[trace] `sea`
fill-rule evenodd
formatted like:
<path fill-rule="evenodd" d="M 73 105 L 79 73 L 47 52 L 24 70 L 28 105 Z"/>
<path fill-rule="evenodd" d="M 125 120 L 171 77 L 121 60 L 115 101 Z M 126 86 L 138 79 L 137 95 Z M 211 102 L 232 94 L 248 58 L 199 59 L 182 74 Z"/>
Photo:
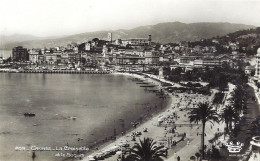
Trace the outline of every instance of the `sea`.
<path fill-rule="evenodd" d="M 65 146 L 77 148 L 78 147 L 86 147 L 85 153 L 92 148 L 96 148 L 96 144 L 105 142 L 116 134 L 121 134 L 122 131 L 132 128 L 131 122 L 141 122 L 146 117 L 159 112 L 168 103 L 164 99 L 160 98 L 154 93 L 148 91 L 132 80 L 132 77 L 120 75 L 88 75 L 66 74 L 36 74 L 14 73 L 0 73 L 0 160 L 9 161 L 28 161 L 32 160 L 47 161 L 62 160 L 67 159 L 63 156 L 57 156 L 58 153 L 72 153 L 72 150 L 62 150 L 59 148 Z M 25 117 L 23 113 L 35 113 L 36 117 Z M 35 150 L 36 157 L 32 158 L 32 150 Z M 35 148 L 46 149 L 41 152 Z M 47 148 L 51 148 L 51 150 L 46 150 Z"/>

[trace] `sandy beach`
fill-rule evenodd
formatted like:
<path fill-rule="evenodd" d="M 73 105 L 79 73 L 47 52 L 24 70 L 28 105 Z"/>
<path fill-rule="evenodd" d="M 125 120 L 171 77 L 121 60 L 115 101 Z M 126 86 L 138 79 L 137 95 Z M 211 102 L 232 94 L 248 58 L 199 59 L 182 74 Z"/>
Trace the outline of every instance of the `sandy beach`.
<path fill-rule="evenodd" d="M 204 102 L 206 101 L 211 102 L 214 97 L 214 93 L 218 92 L 213 90 L 211 95 L 207 96 L 199 94 L 177 93 L 173 94 L 167 93 L 169 97 L 170 101 L 169 105 L 163 110 L 158 113 L 153 115 L 151 119 L 137 126 L 136 129 L 132 130 L 125 135 L 119 138 L 115 141 L 111 143 L 106 145 L 90 154 L 83 159 L 84 161 L 88 161 L 95 156 L 101 155 L 114 148 L 118 151 L 120 151 L 122 145 L 127 144 L 131 147 L 142 138 L 147 137 L 153 138 L 154 140 L 168 148 L 168 155 L 167 161 L 173 161 L 177 160 L 177 156 L 180 156 L 181 160 L 190 160 L 190 157 L 195 155 L 196 152 L 198 152 L 201 145 L 201 124 L 190 124 L 188 117 L 188 113 L 190 108 L 195 107 L 200 102 Z M 163 82 L 172 84 L 174 86 L 179 86 L 178 84 L 174 84 L 170 82 L 163 79 L 159 79 L 157 76 L 151 75 L 144 76 L 135 74 L 123 73 L 113 73 L 116 74 L 125 75 L 144 80 L 151 83 L 158 85 L 158 88 L 162 88 L 160 81 Z M 207 122 L 206 127 L 205 146 L 210 142 L 206 141 L 212 139 L 215 135 L 215 133 L 222 133 L 224 130 L 224 123 L 217 124 L 213 125 Z M 116 161 L 121 154 L 118 152 L 118 153 L 110 157 L 103 159 L 109 161 Z M 133 134 L 139 132 L 143 134 L 137 137 L 135 142 L 132 139 Z M 230 85 L 230 90 L 225 94 L 228 96 L 234 87 Z M 224 138 L 220 138 L 218 139 L 224 142 Z M 219 113 L 223 108 L 218 108 Z M 147 132 L 144 132 L 144 129 L 147 129 Z M 178 143 L 175 146 L 174 143 Z M 215 144 L 220 144 L 219 142 Z"/>

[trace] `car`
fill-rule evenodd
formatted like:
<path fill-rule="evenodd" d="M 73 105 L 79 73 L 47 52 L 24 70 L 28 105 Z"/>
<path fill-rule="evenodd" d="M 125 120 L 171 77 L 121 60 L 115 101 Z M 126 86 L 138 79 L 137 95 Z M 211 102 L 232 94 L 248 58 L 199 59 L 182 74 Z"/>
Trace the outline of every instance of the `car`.
<path fill-rule="evenodd" d="M 48 68 L 44 66 L 41 68 L 44 70 L 48 70 Z"/>
<path fill-rule="evenodd" d="M 53 70 L 57 70 L 57 68 L 55 66 L 51 69 Z"/>
<path fill-rule="evenodd" d="M 41 67 L 35 67 L 35 70 L 41 70 Z"/>

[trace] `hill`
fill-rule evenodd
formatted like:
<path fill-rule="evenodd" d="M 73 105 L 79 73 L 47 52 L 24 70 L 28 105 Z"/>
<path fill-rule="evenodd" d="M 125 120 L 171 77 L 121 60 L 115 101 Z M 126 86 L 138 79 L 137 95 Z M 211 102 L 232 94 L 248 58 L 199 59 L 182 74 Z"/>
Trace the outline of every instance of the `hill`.
<path fill-rule="evenodd" d="M 152 36 L 152 41 L 157 42 L 163 43 L 185 41 L 196 41 L 202 39 L 225 35 L 231 33 L 241 30 L 245 30 L 255 28 L 255 26 L 249 25 L 240 24 L 222 23 L 192 23 L 188 24 L 179 22 L 168 22 L 166 23 L 161 23 L 154 25 L 142 26 L 128 30 L 122 29 L 113 31 L 107 31 L 89 32 L 73 35 L 68 36 L 60 38 L 44 39 L 45 40 L 40 39 L 36 39 L 28 41 L 10 42 L 2 42 L 0 48 L 10 49 L 15 46 L 20 45 L 29 48 L 48 47 L 52 47 L 57 46 L 66 45 L 72 42 L 80 43 L 85 42 L 91 40 L 96 37 L 100 39 L 107 39 L 107 33 L 112 32 L 114 40 L 119 38 L 123 39 L 128 38 L 138 38 L 147 37 L 150 33 Z"/>

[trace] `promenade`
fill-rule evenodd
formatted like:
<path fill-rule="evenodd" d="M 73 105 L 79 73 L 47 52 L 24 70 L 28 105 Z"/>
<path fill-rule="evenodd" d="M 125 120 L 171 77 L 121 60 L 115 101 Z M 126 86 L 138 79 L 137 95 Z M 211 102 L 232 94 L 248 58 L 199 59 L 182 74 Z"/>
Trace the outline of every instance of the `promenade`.
<path fill-rule="evenodd" d="M 109 74 L 112 72 L 106 71 L 85 71 L 69 70 L 24 70 L 8 69 L 0 69 L 0 72 L 5 73 L 48 73 L 52 74 L 50 73 L 57 74 Z"/>

